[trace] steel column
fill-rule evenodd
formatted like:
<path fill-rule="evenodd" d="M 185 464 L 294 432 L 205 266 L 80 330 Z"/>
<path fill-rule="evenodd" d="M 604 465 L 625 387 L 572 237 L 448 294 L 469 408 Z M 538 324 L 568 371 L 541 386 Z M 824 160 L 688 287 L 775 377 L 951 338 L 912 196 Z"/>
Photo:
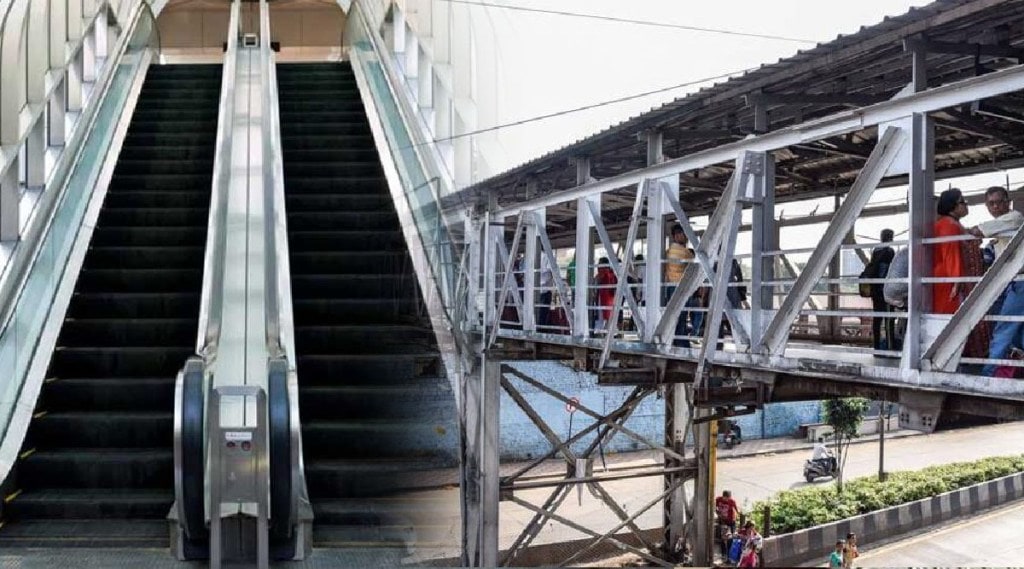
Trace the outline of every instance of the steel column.
<path fill-rule="evenodd" d="M 774 307 L 773 287 L 764 287 L 761 283 L 775 279 L 775 256 L 765 256 L 764 251 L 775 251 L 779 247 L 778 233 L 774 214 L 775 172 L 774 156 L 770 153 L 764 153 L 764 174 L 755 178 L 755 202 L 752 209 L 751 250 L 751 281 L 748 294 L 751 310 L 749 333 L 751 347 L 758 346 L 761 342 L 764 325 L 770 316 L 769 311 Z"/>
<path fill-rule="evenodd" d="M 931 310 L 931 287 L 922 284 L 921 279 L 931 273 L 931 249 L 921 241 L 931 235 L 934 216 L 934 126 L 931 118 L 922 113 L 915 113 L 912 119 L 909 207 L 910 213 L 909 233 L 907 321 L 901 364 L 902 370 L 919 369 L 920 365 L 923 318 L 923 314 Z"/>
<path fill-rule="evenodd" d="M 462 565 L 470 567 L 493 567 L 497 566 L 498 542 L 499 461 L 499 386 L 501 363 L 482 356 L 476 372 L 464 382 L 464 450 L 462 476 L 463 546 Z"/>
<path fill-rule="evenodd" d="M 542 268 L 547 264 L 543 262 L 538 249 L 539 234 L 538 225 L 545 224 L 545 208 L 534 211 L 527 212 L 525 221 L 526 233 L 525 254 L 523 264 L 524 273 L 523 278 L 524 285 L 523 290 L 523 308 L 524 312 L 521 318 L 524 331 L 533 332 L 537 331 L 536 311 L 537 285 L 540 279 Z"/>
<path fill-rule="evenodd" d="M 580 198 L 577 202 L 577 217 L 575 259 L 575 281 L 573 301 L 574 312 L 573 316 L 574 320 L 573 329 L 576 339 L 584 339 L 589 337 L 590 329 L 590 308 L 588 299 L 591 276 L 591 263 L 593 256 L 593 231 L 594 221 L 591 211 L 590 204 L 594 204 L 599 212 L 601 195 Z"/>

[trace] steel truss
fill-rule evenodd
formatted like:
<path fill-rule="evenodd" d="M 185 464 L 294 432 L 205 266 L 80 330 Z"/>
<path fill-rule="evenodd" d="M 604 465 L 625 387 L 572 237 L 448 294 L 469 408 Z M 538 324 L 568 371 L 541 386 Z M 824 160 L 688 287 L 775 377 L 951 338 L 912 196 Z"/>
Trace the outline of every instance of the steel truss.
<path fill-rule="evenodd" d="M 966 336 L 999 294 L 1024 266 L 1024 231 L 1016 233 L 1007 254 L 1000 257 L 952 318 L 929 316 L 929 235 L 934 212 L 934 125 L 929 113 L 1024 89 L 1024 66 L 1018 66 L 907 95 L 670 160 L 661 155 L 661 133 L 647 132 L 649 166 L 610 178 L 593 180 L 586 157 L 576 158 L 578 187 L 478 212 L 467 230 L 469 266 L 461 329 L 480 340 L 475 355 L 480 363 L 467 367 L 462 381 L 476 384 L 462 401 L 468 432 L 467 465 L 473 483 L 466 495 L 467 521 L 467 565 L 497 564 L 497 502 L 501 496 L 532 510 L 536 515 L 500 562 L 510 564 L 532 543 L 543 524 L 556 520 L 591 536 L 587 551 L 603 541 L 659 564 L 675 563 L 677 553 L 691 553 L 694 564 L 710 565 L 715 424 L 720 413 L 706 394 L 717 385 L 712 371 L 730 366 L 762 373 L 827 373 L 899 388 L 904 406 L 913 404 L 910 395 L 933 389 L 937 395 L 920 404 L 941 410 L 944 393 L 1024 401 L 1024 387 L 1017 382 L 994 381 L 956 371 Z M 588 368 L 599 372 L 620 370 L 617 354 L 642 355 L 655 377 L 669 359 L 697 362 L 692 383 L 663 385 L 666 414 L 665 442 L 642 441 L 665 454 L 665 464 L 643 475 L 663 475 L 664 535 L 658 547 L 635 526 L 636 514 L 624 516 L 602 485 L 609 475 L 592 471 L 593 444 L 580 454 L 571 447 L 583 434 L 561 441 L 516 390 L 510 378 L 525 382 L 559 400 L 568 400 L 536 380 L 492 362 L 531 358 L 529 354 L 507 352 L 503 338 L 571 346 Z M 909 257 L 907 332 L 898 362 L 879 362 L 869 354 L 790 344 L 794 326 L 807 328 L 810 313 L 835 323 L 847 313 L 832 304 L 823 308 L 811 296 L 819 281 L 837 291 L 841 282 L 834 259 L 842 249 L 861 251 L 862 246 L 851 243 L 851 231 L 875 189 L 898 176 L 909 181 Z M 775 151 L 872 129 L 878 140 L 848 193 L 831 216 L 819 243 L 810 244 L 808 262 L 799 270 L 778 246 L 781 222 L 774 218 Z M 571 288 L 554 269 L 553 284 L 570 324 L 561 336 L 539 328 L 535 320 L 536 275 L 542 262 L 553 268 L 555 257 L 545 225 L 545 209 L 551 207 L 576 207 L 576 280 Z M 551 443 L 551 451 L 520 472 L 497 478 L 497 391 L 504 389 Z M 704 168 L 727 166 L 733 172 L 702 235 L 695 230 L 679 191 L 680 179 Z M 612 532 L 598 533 L 557 513 L 573 487 L 585 487 L 616 512 L 621 524 Z M 617 282 L 606 329 L 592 330 L 588 301 L 595 244 L 606 250 Z M 696 253 L 666 304 L 661 302 L 666 223 L 680 223 Z M 750 307 L 733 306 L 728 297 L 729 273 L 744 210 L 751 216 Z M 674 346 L 676 323 L 685 316 L 687 301 L 701 285 L 711 289 L 703 336 L 691 347 Z M 551 456 L 566 461 L 565 475 L 542 483 L 553 490 L 541 505 L 529 504 L 515 492 L 541 485 L 523 476 Z M 614 241 L 603 216 L 603 203 L 622 208 L 605 193 L 636 187 L 624 243 Z M 633 402 L 652 393 L 638 387 L 624 405 L 604 417 L 581 406 L 580 411 L 595 419 L 600 441 L 618 434 L 643 440 L 623 425 Z M 639 304 L 625 282 L 633 274 L 643 274 L 644 305 Z M 501 312 L 509 301 L 521 317 L 514 326 L 501 322 Z M 636 329 L 619 330 L 618 319 L 624 307 L 631 310 Z M 524 284 L 519 287 L 512 272 L 521 255 Z M 720 338 L 720 321 L 729 321 L 732 338 Z M 636 543 L 625 543 L 613 532 L 626 529 Z M 634 252 L 643 249 L 646 265 L 638 268 Z M 841 338 L 840 328 L 825 324 L 833 338 Z M 561 563 L 571 563 L 586 553 L 581 551 Z M 696 445 L 689 451 L 684 444 L 689 436 Z M 622 260 L 612 254 L 621 244 Z"/>

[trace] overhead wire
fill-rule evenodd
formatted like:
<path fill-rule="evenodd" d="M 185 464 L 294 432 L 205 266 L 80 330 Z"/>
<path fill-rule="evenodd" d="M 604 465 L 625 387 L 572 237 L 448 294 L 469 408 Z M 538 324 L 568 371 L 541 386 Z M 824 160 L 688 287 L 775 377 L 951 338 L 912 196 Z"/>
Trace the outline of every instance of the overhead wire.
<path fill-rule="evenodd" d="M 708 33 L 800 43 L 817 44 L 816 40 L 750 32 L 746 32 L 717 28 L 713 28 L 647 20 L 642 20 L 605 15 L 584 13 L 523 6 L 499 4 L 475 0 L 440 0 L 447 3 L 509 10 L 598 20 L 621 23 Z"/>
<path fill-rule="evenodd" d="M 661 88 L 571 108 L 479 129 L 446 137 L 433 139 L 423 144 L 442 142 L 446 142 L 485 133 L 527 124 L 620 103 L 666 92 L 735 76 L 757 69 L 757 66 L 745 69 L 729 72 L 693 80 L 678 84 Z M 414 144 L 402 148 L 410 148 L 418 145 Z"/>

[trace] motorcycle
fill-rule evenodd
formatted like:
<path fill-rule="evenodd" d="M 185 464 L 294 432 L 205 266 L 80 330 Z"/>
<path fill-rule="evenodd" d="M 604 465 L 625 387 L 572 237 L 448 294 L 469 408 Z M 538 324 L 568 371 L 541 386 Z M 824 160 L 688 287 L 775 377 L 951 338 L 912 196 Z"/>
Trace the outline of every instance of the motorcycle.
<path fill-rule="evenodd" d="M 838 466 L 836 458 L 831 456 L 824 459 L 816 460 L 807 459 L 805 462 L 803 473 L 806 482 L 811 483 L 817 478 L 822 477 L 830 477 L 834 479 L 838 476 Z"/>
<path fill-rule="evenodd" d="M 735 425 L 730 425 L 726 430 L 719 432 L 719 439 L 723 448 L 730 449 L 742 443 L 742 435 L 739 427 Z"/>

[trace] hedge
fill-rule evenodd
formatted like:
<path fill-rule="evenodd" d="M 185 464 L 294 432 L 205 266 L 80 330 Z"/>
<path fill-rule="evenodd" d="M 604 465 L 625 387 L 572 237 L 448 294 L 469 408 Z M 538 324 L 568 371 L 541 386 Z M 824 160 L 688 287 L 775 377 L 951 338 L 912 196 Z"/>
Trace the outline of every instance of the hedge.
<path fill-rule="evenodd" d="M 757 527 L 763 527 L 764 506 L 771 506 L 771 530 L 774 535 L 792 532 L 915 501 L 1001 477 L 1024 471 L 1024 455 L 987 458 L 976 461 L 933 466 L 916 471 L 901 471 L 890 473 L 884 482 L 879 482 L 876 476 L 869 476 L 846 482 L 843 494 L 838 494 L 835 485 L 803 488 L 778 492 L 767 500 L 756 502 L 750 510 Z"/>

